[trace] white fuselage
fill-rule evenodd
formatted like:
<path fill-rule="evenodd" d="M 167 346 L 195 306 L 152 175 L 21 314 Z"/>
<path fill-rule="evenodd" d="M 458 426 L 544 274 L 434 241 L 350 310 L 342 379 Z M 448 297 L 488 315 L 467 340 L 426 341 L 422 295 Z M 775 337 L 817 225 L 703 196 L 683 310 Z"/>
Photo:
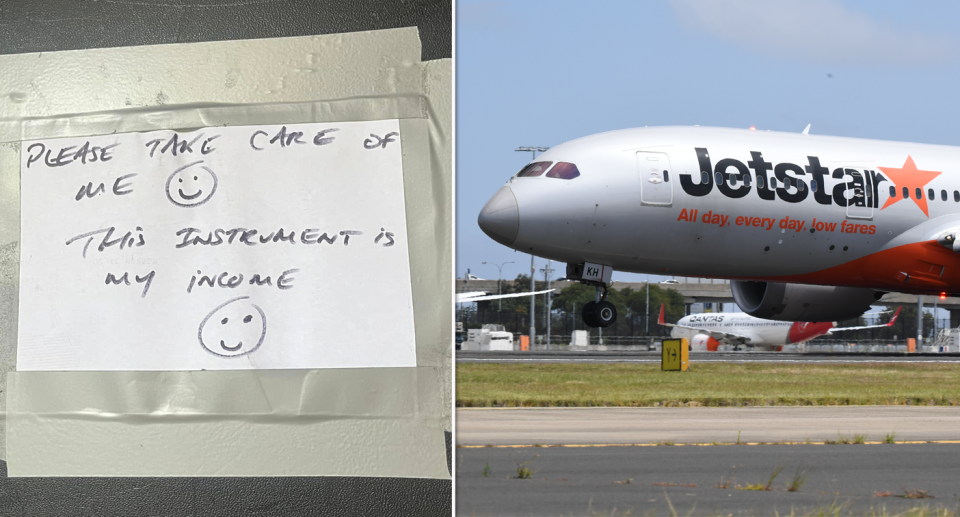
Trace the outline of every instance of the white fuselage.
<path fill-rule="evenodd" d="M 827 333 L 834 325 L 829 322 L 815 323 L 776 321 L 757 318 L 741 312 L 735 313 L 699 314 L 682 317 L 676 324 L 679 325 L 746 337 L 750 346 L 775 346 L 801 343 L 815 338 Z M 675 338 L 685 338 L 692 342 L 694 337 L 703 333 L 693 329 L 678 326 L 671 329 L 671 336 Z"/>
<path fill-rule="evenodd" d="M 523 176 L 513 176 L 482 210 L 479 221 L 488 236 L 519 251 L 572 264 L 587 262 L 606 265 L 618 271 L 856 287 L 916 293 L 960 293 L 960 257 L 935 240 L 946 232 L 960 230 L 960 148 L 956 147 L 762 131 L 698 127 L 659 127 L 621 130 L 586 137 L 555 146 L 532 162 L 545 164 Z"/>

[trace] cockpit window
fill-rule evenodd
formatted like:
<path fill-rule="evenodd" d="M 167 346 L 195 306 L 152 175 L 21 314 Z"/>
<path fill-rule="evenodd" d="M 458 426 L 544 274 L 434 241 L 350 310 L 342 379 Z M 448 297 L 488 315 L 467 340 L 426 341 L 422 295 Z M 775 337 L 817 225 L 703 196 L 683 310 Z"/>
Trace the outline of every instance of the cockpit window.
<path fill-rule="evenodd" d="M 553 162 L 535 162 L 529 164 L 522 169 L 517 175 L 519 177 L 534 177 L 542 175 L 550 166 Z"/>
<path fill-rule="evenodd" d="M 580 172 L 575 164 L 564 162 L 559 162 L 547 173 L 547 177 L 552 178 L 556 178 L 570 180 L 580 176 Z"/>

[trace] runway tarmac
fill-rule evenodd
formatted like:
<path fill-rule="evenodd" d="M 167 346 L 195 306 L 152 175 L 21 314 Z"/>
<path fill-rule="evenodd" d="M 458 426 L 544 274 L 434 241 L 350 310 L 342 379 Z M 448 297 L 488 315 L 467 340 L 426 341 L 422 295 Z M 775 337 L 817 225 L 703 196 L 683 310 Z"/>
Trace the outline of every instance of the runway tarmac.
<path fill-rule="evenodd" d="M 956 458 L 960 451 L 960 407 L 849 406 L 841 407 L 671 408 L 534 408 L 458 409 L 456 415 L 457 514 L 464 515 L 605 515 L 670 513 L 667 497 L 679 514 L 757 514 L 788 513 L 791 507 L 811 510 L 837 503 L 859 513 L 883 505 L 897 512 L 919 503 L 957 509 L 960 504 L 960 471 L 956 471 Z M 778 466 L 785 467 L 770 491 L 736 490 L 736 485 L 765 483 Z M 809 470 L 809 481 L 797 492 L 786 492 L 786 484 L 803 468 Z M 893 497 L 905 492 L 901 488 L 927 490 L 936 498 L 915 500 Z M 823 441 L 853 441 L 861 434 L 866 444 L 823 445 Z M 514 479 L 521 465 L 533 470 L 532 479 Z M 735 481 L 726 488 L 715 488 L 722 478 Z M 898 444 L 882 444 L 889 434 Z M 891 497 L 875 497 L 875 492 L 891 492 Z M 802 443 L 791 445 L 770 444 L 781 441 Z"/>
<path fill-rule="evenodd" d="M 884 507 L 892 513 L 920 505 L 957 510 L 960 479 L 955 460 L 960 454 L 959 444 L 901 444 L 893 445 L 785 445 L 674 447 L 503 448 L 456 448 L 456 507 L 458 515 L 671 515 L 671 506 L 678 515 L 789 515 L 791 508 L 810 511 L 843 504 L 842 515 L 863 515 Z M 738 489 L 750 484 L 765 485 L 777 467 L 784 467 L 767 492 Z M 795 493 L 785 490 L 792 479 L 801 477 L 797 469 L 807 469 L 808 479 Z M 903 499 L 904 490 L 926 490 L 931 499 Z M 533 471 L 530 479 L 516 479 L 517 469 L 522 466 Z"/>
<path fill-rule="evenodd" d="M 817 362 L 838 363 L 871 362 L 895 362 L 960 363 L 960 354 L 953 353 L 867 354 L 839 353 L 806 353 L 748 352 L 725 353 L 715 352 L 690 353 L 691 364 L 710 362 L 736 362 L 813 363 Z M 660 352 L 608 351 L 556 351 L 496 352 L 456 351 L 456 362 L 492 363 L 661 363 L 661 356 Z"/>
<path fill-rule="evenodd" d="M 688 443 L 736 442 L 739 436 L 740 442 L 812 441 L 837 440 L 842 436 L 866 435 L 868 441 L 883 441 L 888 434 L 895 434 L 897 441 L 960 440 L 960 407 L 936 406 L 835 406 L 831 407 L 779 407 L 577 408 L 496 408 L 460 409 L 456 411 L 456 445 L 610 444 L 646 444 L 666 441 Z"/>

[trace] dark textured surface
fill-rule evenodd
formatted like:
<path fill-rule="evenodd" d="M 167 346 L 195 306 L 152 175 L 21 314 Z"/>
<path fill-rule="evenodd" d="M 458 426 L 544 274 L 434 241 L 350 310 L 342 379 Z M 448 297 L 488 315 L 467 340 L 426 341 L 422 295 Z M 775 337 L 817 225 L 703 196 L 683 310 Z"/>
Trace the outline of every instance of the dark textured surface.
<path fill-rule="evenodd" d="M 0 516 L 113 516 L 170 516 L 311 515 L 426 515 L 449 516 L 451 512 L 451 482 L 447 480 L 318 477 L 256 478 L 6 478 L 6 464 L 2 462 L 2 482 L 0 486 Z"/>
<path fill-rule="evenodd" d="M 376 2 L 367 0 L 293 1 L 267 0 L 0 0 L 0 54 L 204 41 L 298 36 L 413 26 L 419 27 L 423 60 L 451 58 L 451 1 Z M 193 516 L 276 515 L 451 515 L 451 480 L 376 478 L 6 478 L 6 464 L 0 461 L 0 516 L 95 515 Z M 449 451 L 451 436 L 444 437 Z"/>
<path fill-rule="evenodd" d="M 422 44 L 422 59 L 427 60 L 451 57 L 452 9 L 450 0 L 375 1 L 370 0 L 10 0 L 0 0 L 0 54 L 4 54 L 139 45 L 281 37 L 361 31 L 410 26 L 419 27 Z"/>
<path fill-rule="evenodd" d="M 914 506 L 942 507 L 955 511 L 959 508 L 956 462 L 960 444 L 885 444 L 881 445 L 809 445 L 605 447 L 567 448 L 495 448 L 457 449 L 457 514 L 482 516 L 595 515 L 771 515 L 790 515 L 793 508 L 801 515 L 866 515 L 883 514 L 882 507 L 897 515 Z M 895 497 L 906 489 L 927 490 L 933 498 L 920 500 Z M 796 492 L 785 489 L 798 474 L 798 469 L 806 469 L 809 476 Z M 783 467 L 768 491 L 742 490 L 748 484 L 766 485 L 777 467 Z M 515 479 L 519 465 L 534 471 L 530 479 Z M 840 512 L 823 511 L 832 506 L 844 508 Z M 731 483 L 725 488 L 717 488 L 722 479 Z M 877 497 L 877 492 L 891 492 L 888 497 Z"/>

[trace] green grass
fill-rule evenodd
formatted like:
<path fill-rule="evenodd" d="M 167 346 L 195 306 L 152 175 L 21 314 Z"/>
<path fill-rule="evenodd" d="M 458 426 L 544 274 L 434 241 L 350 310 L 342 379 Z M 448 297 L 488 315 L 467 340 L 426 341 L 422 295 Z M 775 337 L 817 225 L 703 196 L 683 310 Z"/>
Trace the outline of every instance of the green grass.
<path fill-rule="evenodd" d="M 515 479 L 531 479 L 535 471 L 529 466 L 532 462 L 532 460 L 522 462 L 516 461 L 517 466 Z"/>
<path fill-rule="evenodd" d="M 787 490 L 791 492 L 799 491 L 809 478 L 810 474 L 810 468 L 802 465 L 797 467 L 796 472 L 788 484 Z"/>
<path fill-rule="evenodd" d="M 531 479 L 533 472 L 534 474 L 533 470 L 526 466 L 527 462 L 517 466 L 515 478 L 520 479 Z"/>
<path fill-rule="evenodd" d="M 853 510 L 851 502 L 842 502 L 836 501 L 828 505 L 823 505 L 810 509 L 791 508 L 772 514 L 782 517 L 937 517 L 960 517 L 957 508 L 952 509 L 941 505 L 933 506 L 920 504 L 904 510 L 888 510 L 884 504 L 872 505 L 869 509 Z M 679 510 L 673 505 L 668 496 L 664 494 L 669 509 L 663 513 L 658 513 L 654 510 L 649 510 L 641 514 L 647 517 L 652 517 L 663 515 L 674 517 L 697 515 L 707 515 L 715 517 L 729 517 L 732 513 L 716 511 L 706 512 L 699 510 L 694 506 L 688 511 Z M 592 510 L 592 499 L 588 504 L 586 516 L 601 517 L 627 516 L 634 515 L 632 508 L 621 514 L 616 508 L 606 512 Z M 761 513 L 747 510 L 736 515 L 759 515 Z"/>
<path fill-rule="evenodd" d="M 457 365 L 456 399 L 458 407 L 528 407 L 653 406 L 668 407 L 679 406 L 882 405 L 960 405 L 960 365 L 936 363 L 781 364 L 759 363 L 716 363 L 694 364 L 689 372 L 662 372 L 656 364 L 495 364 L 462 363 Z"/>
<path fill-rule="evenodd" d="M 761 483 L 753 484 L 748 484 L 744 486 L 737 486 L 736 489 L 741 490 L 766 491 L 771 491 L 773 483 L 775 479 L 780 473 L 784 467 L 783 465 L 777 465 L 774 469 L 766 484 Z"/>

